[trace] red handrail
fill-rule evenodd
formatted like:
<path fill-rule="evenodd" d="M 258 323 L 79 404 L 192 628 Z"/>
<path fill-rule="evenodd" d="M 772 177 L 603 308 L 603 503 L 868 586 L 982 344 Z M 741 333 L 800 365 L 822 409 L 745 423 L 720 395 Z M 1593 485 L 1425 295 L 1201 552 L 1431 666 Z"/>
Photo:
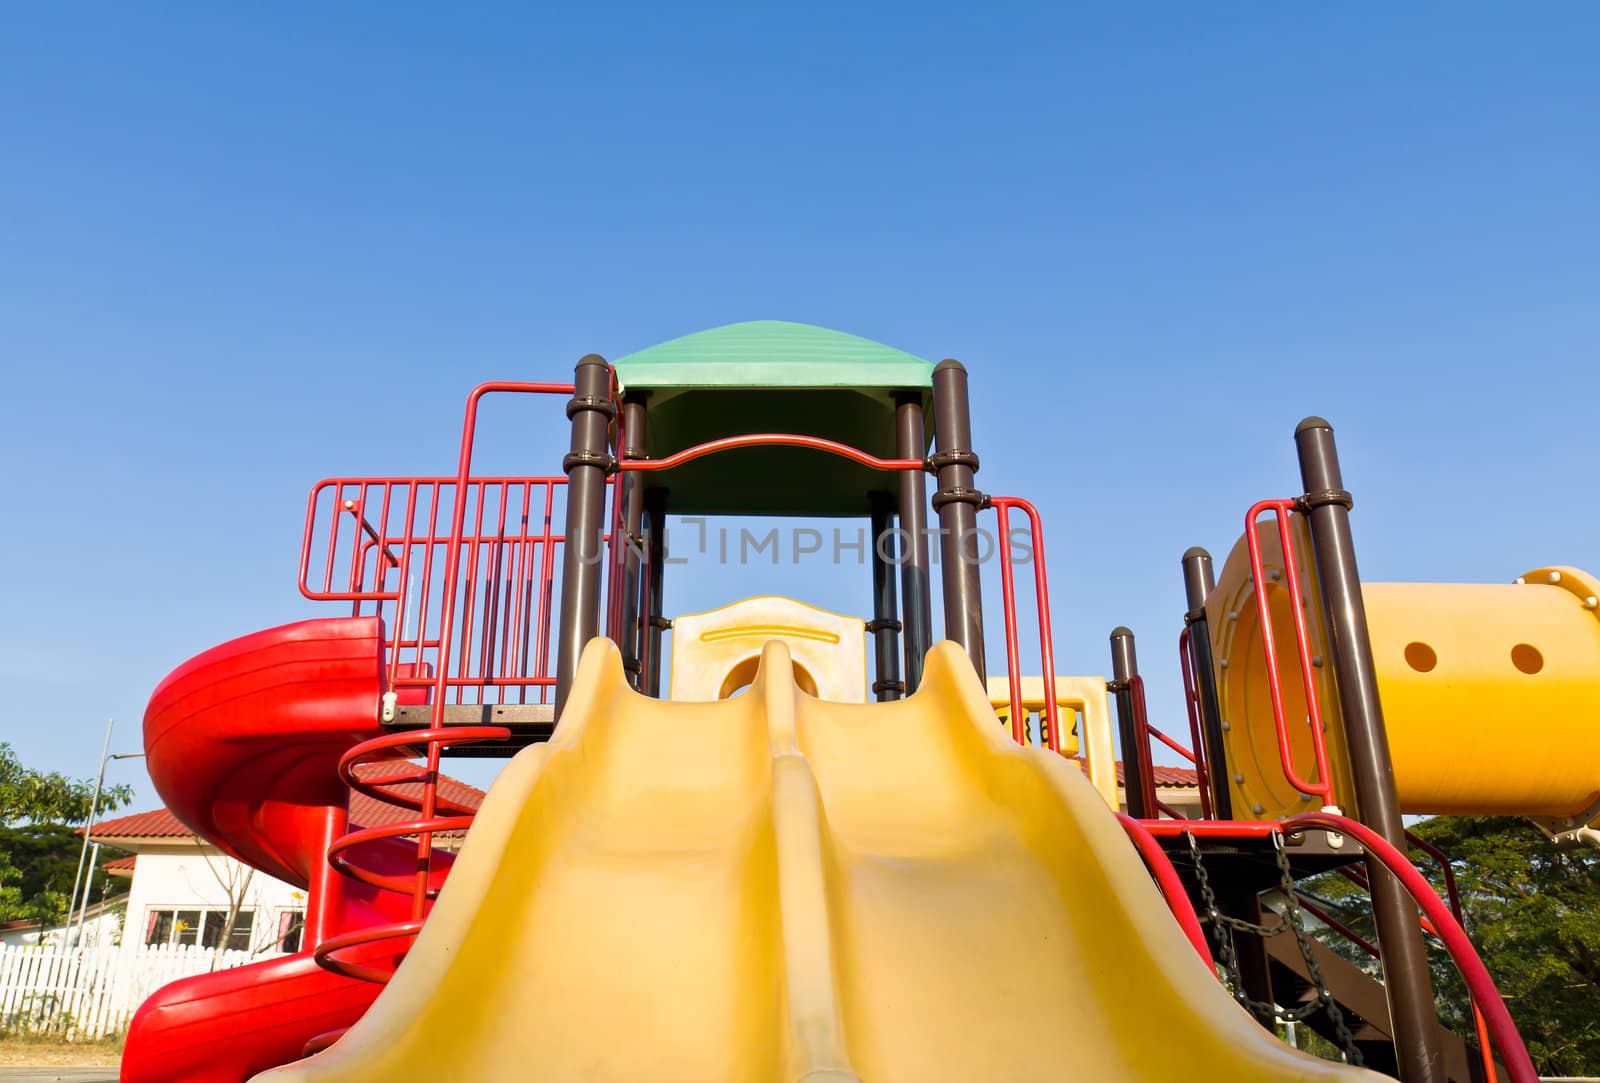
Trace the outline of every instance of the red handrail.
<path fill-rule="evenodd" d="M 566 540 L 551 528 L 555 486 L 565 486 L 565 477 L 470 477 L 478 404 L 490 393 L 569 394 L 572 384 L 497 382 L 477 386 L 467 400 L 456 476 L 402 478 L 328 478 L 314 486 L 309 497 L 302 546 L 299 589 L 311 600 L 350 600 L 358 617 L 367 602 L 386 620 L 388 689 L 431 689 L 432 724 L 438 724 L 449 689 L 459 704 L 475 689 L 480 703 L 491 688 L 499 702 L 510 702 L 510 687 L 527 703 L 527 690 L 554 687 L 555 679 L 547 674 L 554 548 Z M 319 512 L 332 494 L 321 583 L 312 583 L 311 558 L 319 527 Z M 348 583 L 335 590 L 335 572 L 348 563 Z M 342 530 L 347 517 L 356 524 L 346 544 Z M 445 547 L 442 578 L 435 565 L 439 547 Z M 492 496 L 494 517 L 485 522 Z"/>
<path fill-rule="evenodd" d="M 1140 791 L 1145 809 L 1153 810 L 1162 809 L 1162 803 L 1158 801 L 1153 777 L 1154 767 L 1150 751 L 1150 742 L 1154 729 L 1149 722 L 1143 676 L 1135 674 L 1128 679 L 1134 726 L 1135 748 L 1142 768 L 1139 772 Z M 1167 814 L 1172 815 L 1172 810 L 1166 807 Z"/>
<path fill-rule="evenodd" d="M 764 433 L 725 437 L 698 444 L 661 458 L 630 460 L 620 463 L 620 470 L 646 472 L 667 470 L 705 456 L 725 451 L 760 446 L 790 446 L 822 451 L 841 456 L 877 470 L 925 470 L 925 461 L 918 459 L 884 459 L 849 445 L 820 437 L 781 433 Z"/>
<path fill-rule="evenodd" d="M 515 382 L 486 382 L 473 389 L 468 398 L 464 419 L 456 482 L 451 534 L 446 555 L 445 579 L 440 611 L 438 665 L 432 700 L 431 726 L 438 727 L 443 723 L 454 620 L 454 613 L 466 509 L 466 489 L 470 477 L 478 406 L 483 397 L 494 393 L 573 394 L 574 384 Z M 438 745 L 430 747 L 430 767 L 436 768 Z M 431 806 L 424 814 L 432 816 Z"/>
<path fill-rule="evenodd" d="M 1186 890 L 1170 859 L 1144 823 L 1124 813 L 1118 812 L 1116 816 L 1140 854 L 1163 894 L 1174 917 L 1201 958 L 1209 966 L 1214 966 L 1214 960 L 1198 917 Z"/>
<path fill-rule="evenodd" d="M 340 958 L 339 951 L 384 940 L 415 937 L 423 925 L 429 902 L 438 892 L 432 885 L 433 834 L 468 829 L 476 813 L 468 809 L 464 815 L 440 816 L 437 791 L 440 756 L 444 746 L 510 738 L 511 730 L 494 726 L 461 726 L 385 734 L 354 745 L 339 759 L 339 779 L 356 791 L 420 812 L 420 818 L 350 832 L 334 842 L 327 851 L 327 862 L 341 874 L 374 887 L 412 896 L 411 920 L 368 927 L 327 938 L 313 947 L 313 958 L 327 970 L 361 980 L 386 984 L 393 972 Z M 363 868 L 351 859 L 349 851 L 376 840 L 413 836 L 418 839 L 415 873 L 410 875 L 390 875 Z M 356 769 L 363 765 L 386 760 L 420 746 L 426 746 L 426 767 L 379 778 L 362 778 Z M 390 786 L 420 783 L 419 795 L 396 793 Z M 446 800 L 452 811 L 464 808 Z"/>
<path fill-rule="evenodd" d="M 1444 901 L 1404 854 L 1371 829 L 1341 814 L 1309 811 L 1278 821 L 1222 821 L 1200 822 L 1142 821 L 1144 827 L 1156 837 L 1180 837 L 1186 833 L 1198 838 L 1265 838 L 1275 834 L 1314 829 L 1330 830 L 1351 837 L 1381 862 L 1412 896 L 1446 948 L 1483 1015 L 1486 1048 L 1491 1044 L 1502 1056 L 1513 1083 L 1537 1083 L 1538 1076 L 1524 1044 L 1492 978 L 1463 929 Z"/>
<path fill-rule="evenodd" d="M 1360 947 L 1365 953 L 1374 958 L 1380 957 L 1379 948 L 1323 909 L 1306 895 L 1296 890 L 1295 897 L 1298 905 L 1320 921 Z"/>
<path fill-rule="evenodd" d="M 1192 753 L 1179 748 L 1179 753 L 1187 757 L 1195 768 L 1200 799 L 1202 819 L 1212 819 L 1209 766 L 1201 733 L 1200 702 L 1198 691 L 1198 673 L 1192 648 L 1190 630 L 1187 626 L 1179 635 L 1180 666 L 1185 702 L 1191 731 Z"/>
<path fill-rule="evenodd" d="M 1245 532 L 1258 615 L 1281 766 L 1288 781 L 1301 792 L 1321 796 L 1325 807 L 1334 808 L 1333 789 L 1323 731 L 1316 683 L 1289 519 L 1296 502 L 1290 498 L 1258 501 L 1247 512 Z M 1260 514 L 1273 510 L 1284 560 L 1284 579 L 1288 592 L 1307 704 L 1307 709 L 1318 781 L 1313 783 L 1300 776 L 1292 761 L 1269 603 L 1265 588 L 1266 579 L 1260 545 L 1255 528 Z"/>
<path fill-rule="evenodd" d="M 1034 572 L 1044 703 L 1043 707 L 1048 748 L 1060 753 L 1060 731 L 1054 667 L 1049 592 L 1045 563 L 1042 517 L 1032 503 L 1020 497 L 990 496 L 989 502 L 996 512 L 999 538 L 996 544 L 999 550 L 1012 733 L 1018 744 L 1026 742 L 1025 722 L 1021 710 L 1021 683 L 1014 576 L 1010 549 L 1009 510 L 1015 508 L 1028 517 Z"/>

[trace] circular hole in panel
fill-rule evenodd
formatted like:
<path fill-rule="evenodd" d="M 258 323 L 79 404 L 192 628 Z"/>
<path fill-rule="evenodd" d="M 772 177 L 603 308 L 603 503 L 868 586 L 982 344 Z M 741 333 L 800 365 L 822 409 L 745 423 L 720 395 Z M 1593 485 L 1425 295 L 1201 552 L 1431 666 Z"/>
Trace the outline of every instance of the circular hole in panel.
<path fill-rule="evenodd" d="M 1521 672 L 1531 675 L 1539 673 L 1544 665 L 1544 660 L 1541 652 L 1534 646 L 1524 643 L 1520 643 L 1512 646 L 1510 654 L 1513 665 Z"/>
<path fill-rule="evenodd" d="M 1435 650 L 1429 645 L 1420 641 L 1414 641 L 1407 644 L 1404 650 L 1404 656 L 1407 663 L 1413 670 L 1424 673 L 1432 671 L 1436 667 L 1438 659 Z"/>

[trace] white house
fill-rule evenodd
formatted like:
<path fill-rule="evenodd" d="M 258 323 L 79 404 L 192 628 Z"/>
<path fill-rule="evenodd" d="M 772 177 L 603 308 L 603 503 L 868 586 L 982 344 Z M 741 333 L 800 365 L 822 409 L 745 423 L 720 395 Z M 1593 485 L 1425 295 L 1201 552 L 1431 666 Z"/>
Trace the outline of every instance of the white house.
<path fill-rule="evenodd" d="M 88 946 L 117 944 L 121 933 L 127 892 L 119 891 L 74 914 L 74 939 Z M 46 928 L 37 923 L 25 921 L 0 922 L 0 946 L 61 945 L 68 939 L 65 925 Z M 111 867 L 122 862 L 107 862 L 101 866 L 114 875 L 119 872 Z M 132 859 L 123 859 L 130 871 Z"/>
<path fill-rule="evenodd" d="M 165 808 L 100 822 L 94 828 L 90 839 L 134 855 L 105 865 L 108 872 L 131 877 L 121 944 L 125 955 L 163 946 L 199 946 L 264 956 L 300 950 L 306 900 L 304 891 L 236 861 L 196 835 Z M 413 818 L 416 813 L 353 792 L 350 804 L 350 824 L 371 827 Z M 457 780 L 442 776 L 439 793 L 458 804 L 475 809 L 484 797 L 483 792 Z M 437 845 L 450 849 L 454 840 L 436 835 Z"/>

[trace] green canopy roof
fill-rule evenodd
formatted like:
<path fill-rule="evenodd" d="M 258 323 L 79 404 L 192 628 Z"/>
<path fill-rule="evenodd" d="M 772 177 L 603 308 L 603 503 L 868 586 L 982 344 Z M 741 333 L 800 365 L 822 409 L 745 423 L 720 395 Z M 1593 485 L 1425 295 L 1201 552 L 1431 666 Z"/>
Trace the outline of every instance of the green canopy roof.
<path fill-rule="evenodd" d="M 837 387 L 893 389 L 931 388 L 932 366 L 923 359 L 869 339 L 808 324 L 771 320 L 735 323 L 679 337 L 620 358 L 613 364 L 624 390 L 697 387 L 806 388 Z"/>
<path fill-rule="evenodd" d="M 815 326 L 784 321 L 748 321 L 697 332 L 635 352 L 613 363 L 626 398 L 645 401 L 648 418 L 647 450 L 655 458 L 721 437 L 766 432 L 800 433 L 832 439 L 886 458 L 896 457 L 894 413 L 897 399 L 913 397 L 923 405 L 930 437 L 932 365 L 921 358 L 868 339 Z M 793 448 L 754 448 L 720 453 L 650 477 L 650 485 L 668 488 L 669 509 L 675 513 L 867 515 L 869 491 L 896 489 L 896 477 L 823 452 Z"/>

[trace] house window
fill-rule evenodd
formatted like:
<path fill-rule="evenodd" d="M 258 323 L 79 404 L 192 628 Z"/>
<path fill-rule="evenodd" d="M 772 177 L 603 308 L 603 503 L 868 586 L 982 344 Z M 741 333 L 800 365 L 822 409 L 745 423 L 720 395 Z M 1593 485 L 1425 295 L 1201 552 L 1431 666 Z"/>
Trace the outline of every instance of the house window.
<path fill-rule="evenodd" d="M 228 913 L 227 909 L 191 909 L 161 908 L 148 911 L 145 946 L 159 947 L 173 945 L 213 948 L 221 946 Z M 225 947 L 229 950 L 249 950 L 253 932 L 254 914 L 253 909 L 241 908 L 236 916 Z"/>
<path fill-rule="evenodd" d="M 305 920 L 305 911 L 301 909 L 280 911 L 278 933 L 277 950 L 286 953 L 294 953 L 301 950 Z"/>

